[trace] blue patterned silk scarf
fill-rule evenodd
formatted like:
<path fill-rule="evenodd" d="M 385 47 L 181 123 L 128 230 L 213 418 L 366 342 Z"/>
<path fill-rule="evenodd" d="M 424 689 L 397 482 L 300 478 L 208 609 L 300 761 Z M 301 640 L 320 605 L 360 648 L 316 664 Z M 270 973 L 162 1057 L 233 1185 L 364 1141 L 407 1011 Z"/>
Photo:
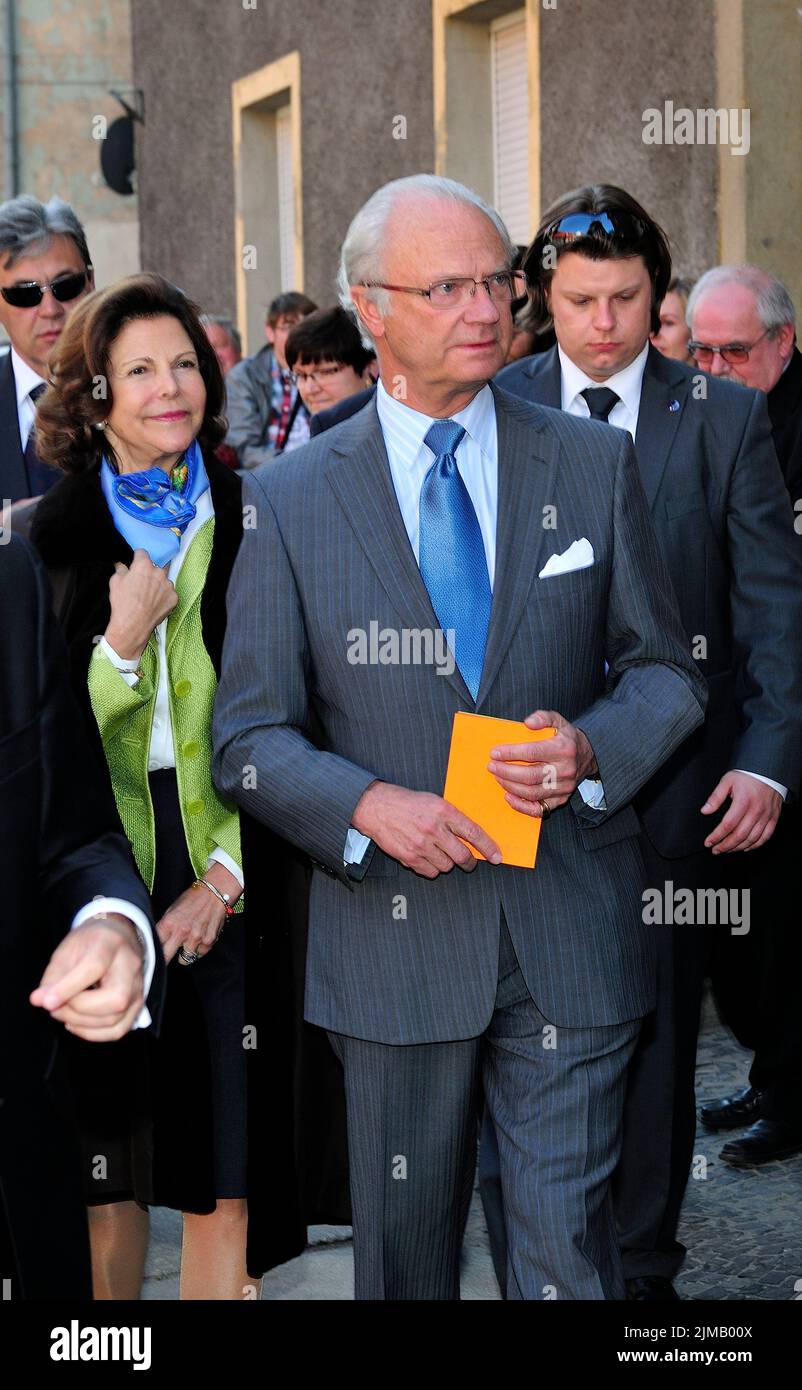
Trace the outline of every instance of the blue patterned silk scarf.
<path fill-rule="evenodd" d="M 196 514 L 196 502 L 209 485 L 199 445 L 194 441 L 169 474 L 157 465 L 137 473 L 117 474 L 104 456 L 100 476 L 101 486 L 116 527 L 133 549 L 145 549 L 155 565 L 166 566 L 178 552 L 183 534 Z"/>

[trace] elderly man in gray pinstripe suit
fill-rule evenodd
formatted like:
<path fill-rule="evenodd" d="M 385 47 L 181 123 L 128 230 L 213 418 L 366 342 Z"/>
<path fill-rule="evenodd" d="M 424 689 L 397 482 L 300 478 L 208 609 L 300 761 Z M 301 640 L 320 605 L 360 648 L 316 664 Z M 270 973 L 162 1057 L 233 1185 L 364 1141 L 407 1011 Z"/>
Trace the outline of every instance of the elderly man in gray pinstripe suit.
<path fill-rule="evenodd" d="M 215 775 L 221 790 L 310 855 L 313 863 L 305 1017 L 326 1029 L 345 1068 L 358 1299 L 457 1299 L 459 1251 L 474 1167 L 477 1107 L 482 1089 L 498 1134 L 509 1248 L 508 1293 L 511 1298 L 614 1299 L 624 1297 L 608 1187 L 618 1157 L 625 1071 L 643 1017 L 653 1005 L 653 946 L 642 920 L 642 863 L 632 796 L 703 718 L 704 686 L 689 655 L 638 477 L 631 441 L 624 433 L 514 399 L 489 383 L 504 360 L 511 332 L 512 246 L 498 215 L 464 186 L 420 175 L 379 189 L 352 222 L 342 251 L 341 294 L 377 347 L 382 377 L 376 396 L 364 409 L 283 461 L 258 468 L 244 483 L 249 516 L 229 595 L 229 626 L 215 716 Z M 553 741 L 494 749 L 491 767 L 516 810 L 545 818 L 535 871 L 504 865 L 486 831 L 441 798 L 453 717 L 460 710 L 559 726 Z M 405 632 L 449 636 L 416 649 L 430 660 L 410 660 Z"/>

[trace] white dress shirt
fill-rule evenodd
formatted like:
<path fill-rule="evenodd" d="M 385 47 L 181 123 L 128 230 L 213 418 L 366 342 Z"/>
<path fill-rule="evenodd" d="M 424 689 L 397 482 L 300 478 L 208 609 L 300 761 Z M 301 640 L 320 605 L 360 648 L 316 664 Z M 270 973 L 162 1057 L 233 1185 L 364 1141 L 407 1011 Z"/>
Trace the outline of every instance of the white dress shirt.
<path fill-rule="evenodd" d="M 558 347 L 561 370 L 561 401 L 563 411 L 574 416 L 590 418 L 590 410 L 587 402 L 580 392 L 587 388 L 608 387 L 620 397 L 609 414 L 607 423 L 629 432 L 634 442 L 638 421 L 643 377 L 649 346 L 648 340 L 640 353 L 629 365 L 602 383 L 592 380 Z"/>
<path fill-rule="evenodd" d="M 455 455 L 459 471 L 475 509 L 484 545 L 491 591 L 494 583 L 496 555 L 496 533 L 498 502 L 498 449 L 495 404 L 491 388 L 486 384 L 464 409 L 449 417 L 466 430 Z M 380 379 L 377 387 L 376 404 L 397 500 L 415 557 L 419 562 L 419 531 L 420 495 L 423 482 L 437 455 L 423 441 L 428 431 L 437 421 L 436 417 L 428 417 L 391 396 Z M 344 858 L 346 863 L 360 862 L 370 840 L 352 828 L 348 831 Z M 593 807 L 602 807 L 603 787 L 599 781 L 588 779 L 578 787 L 584 800 Z"/>
<path fill-rule="evenodd" d="M 648 340 L 640 353 L 628 366 L 601 383 L 592 381 L 565 353 L 558 344 L 558 352 L 561 369 L 561 399 L 562 409 L 570 414 L 587 418 L 591 417 L 589 407 L 581 392 L 588 387 L 594 388 L 604 385 L 618 394 L 621 399 L 613 406 L 606 423 L 629 432 L 634 442 L 638 423 L 643 377 L 649 346 Z M 787 795 L 786 787 L 761 774 L 736 768 L 766 784 L 779 793 L 784 801 Z"/>
<path fill-rule="evenodd" d="M 376 404 L 397 500 L 415 557 L 419 561 L 419 529 L 420 495 L 423 482 L 437 455 L 423 442 L 428 431 L 438 420 L 424 415 L 391 396 L 380 380 L 377 389 Z M 498 450 L 495 405 L 491 389 L 486 384 L 464 409 L 449 417 L 464 428 L 465 435 L 458 446 L 456 456 L 458 468 L 475 509 L 484 545 L 491 590 L 494 582 L 496 546 Z"/>
<path fill-rule="evenodd" d="M 12 346 L 10 352 L 12 366 L 15 384 L 17 408 L 21 447 L 24 453 L 35 418 L 36 408 L 30 397 L 30 392 L 37 386 L 46 384 L 45 380 L 40 376 L 23 360 Z"/>
<path fill-rule="evenodd" d="M 159 669 L 148 761 L 148 772 L 176 767 L 176 763 L 169 700 L 169 687 L 166 644 L 168 618 L 164 619 L 156 628 L 156 634 Z M 183 533 L 178 551 L 170 563 L 167 576 L 174 585 L 192 542 L 200 529 L 214 514 L 210 490 L 208 486 L 196 501 L 196 514 Z M 100 638 L 100 646 L 127 684 L 132 687 L 138 683 L 137 669 L 140 661 L 120 658 L 104 637 Z M 218 846 L 209 853 L 208 863 L 220 862 L 244 887 L 242 871 L 230 855 Z"/>

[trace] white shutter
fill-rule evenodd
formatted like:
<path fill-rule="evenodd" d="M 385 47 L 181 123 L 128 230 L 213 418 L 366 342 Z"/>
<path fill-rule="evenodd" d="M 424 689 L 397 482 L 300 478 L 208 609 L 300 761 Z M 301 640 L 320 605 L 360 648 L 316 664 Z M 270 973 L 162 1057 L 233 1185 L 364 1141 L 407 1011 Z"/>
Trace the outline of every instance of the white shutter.
<path fill-rule="evenodd" d="M 292 127 L 290 105 L 285 105 L 277 111 L 275 120 L 277 155 L 278 209 L 281 292 L 296 289 L 295 280 L 295 207 L 292 171 Z"/>
<path fill-rule="evenodd" d="M 495 204 L 507 226 L 513 241 L 526 245 L 530 239 L 529 212 L 528 121 L 529 102 L 526 36 L 526 22 L 522 11 L 493 24 L 491 31 L 491 44 Z"/>

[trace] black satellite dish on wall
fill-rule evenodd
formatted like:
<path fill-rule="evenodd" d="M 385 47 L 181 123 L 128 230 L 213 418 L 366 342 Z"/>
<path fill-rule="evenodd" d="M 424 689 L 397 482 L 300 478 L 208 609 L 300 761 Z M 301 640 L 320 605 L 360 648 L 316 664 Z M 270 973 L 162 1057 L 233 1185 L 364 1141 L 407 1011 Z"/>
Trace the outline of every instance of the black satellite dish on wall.
<path fill-rule="evenodd" d="M 135 190 L 131 179 L 135 169 L 134 136 L 134 121 L 143 119 L 117 92 L 111 92 L 124 109 L 125 115 L 118 117 L 108 127 L 106 137 L 101 143 L 100 154 L 101 169 L 105 182 L 112 191 L 124 196 L 132 195 Z"/>

